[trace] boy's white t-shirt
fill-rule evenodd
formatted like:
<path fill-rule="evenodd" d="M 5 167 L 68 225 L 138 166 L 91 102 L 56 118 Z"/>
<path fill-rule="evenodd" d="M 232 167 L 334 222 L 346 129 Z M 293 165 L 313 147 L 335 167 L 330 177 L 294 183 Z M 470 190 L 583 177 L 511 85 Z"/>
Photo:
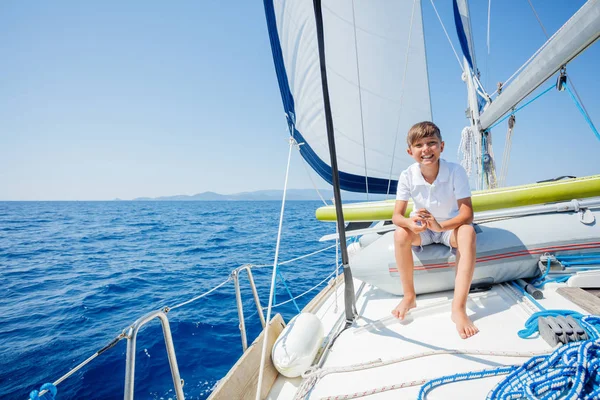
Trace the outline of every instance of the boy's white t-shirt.
<path fill-rule="evenodd" d="M 472 196 L 467 175 L 463 167 L 458 164 L 439 159 L 440 165 L 438 175 L 432 185 L 426 182 L 421 172 L 419 163 L 414 163 L 401 173 L 398 182 L 396 200 L 408 201 L 412 197 L 414 204 L 412 215 L 419 209 L 424 208 L 428 210 L 439 222 L 450 219 L 458 215 L 458 207 L 457 200 Z"/>

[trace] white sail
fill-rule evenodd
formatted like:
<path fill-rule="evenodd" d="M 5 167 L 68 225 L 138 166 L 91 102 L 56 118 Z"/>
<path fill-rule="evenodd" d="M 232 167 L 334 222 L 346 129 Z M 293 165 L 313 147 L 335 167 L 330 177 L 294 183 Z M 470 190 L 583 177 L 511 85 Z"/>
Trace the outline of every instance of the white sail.
<path fill-rule="evenodd" d="M 361 192 L 378 193 L 395 192 L 396 182 L 400 172 L 412 162 L 406 151 L 405 137 L 410 126 L 423 120 L 432 120 L 420 0 L 359 0 L 355 1 L 329 0 L 322 4 L 325 47 L 325 55 L 341 185 L 342 189 Z M 301 154 L 316 172 L 331 183 L 330 159 L 327 141 L 313 2 L 305 1 L 266 0 L 265 6 L 274 58 L 285 109 L 292 134 L 297 141 L 304 143 L 300 148 Z"/>

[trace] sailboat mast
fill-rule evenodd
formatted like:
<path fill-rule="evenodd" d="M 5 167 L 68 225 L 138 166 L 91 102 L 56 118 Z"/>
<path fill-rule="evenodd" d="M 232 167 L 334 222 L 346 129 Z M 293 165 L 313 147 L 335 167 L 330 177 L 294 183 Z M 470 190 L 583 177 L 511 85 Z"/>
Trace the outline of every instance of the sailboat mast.
<path fill-rule="evenodd" d="M 344 219 L 342 205 L 339 175 L 337 161 L 335 142 L 333 121 L 330 102 L 326 68 L 322 10 L 321 7 L 321 0 L 313 0 L 316 23 L 317 36 L 321 78 L 328 143 L 331 162 L 332 180 L 337 220 L 337 228 L 339 236 L 345 286 L 345 307 L 346 323 L 350 324 L 354 321 L 356 314 L 354 285 L 349 263 L 346 240 Z"/>
<path fill-rule="evenodd" d="M 453 7 L 455 22 L 457 33 L 463 54 L 463 66 L 464 74 L 463 79 L 466 83 L 468 104 L 467 114 L 473 138 L 475 153 L 476 189 L 492 188 L 496 186 L 495 175 L 495 164 L 492 158 L 491 144 L 489 139 L 491 139 L 491 133 L 480 130 L 480 115 L 484 103 L 490 100 L 481 96 L 482 88 L 478 78 L 478 70 L 476 62 L 474 44 L 470 18 L 468 0 L 453 0 Z"/>

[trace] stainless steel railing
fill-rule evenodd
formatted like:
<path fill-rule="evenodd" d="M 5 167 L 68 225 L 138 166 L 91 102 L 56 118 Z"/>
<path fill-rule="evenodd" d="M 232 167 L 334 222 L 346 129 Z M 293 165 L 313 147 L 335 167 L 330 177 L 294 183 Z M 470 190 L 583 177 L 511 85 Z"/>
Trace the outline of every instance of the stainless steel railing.
<path fill-rule="evenodd" d="M 133 400 L 134 396 L 135 368 L 137 335 L 141 327 L 156 318 L 158 318 L 162 326 L 163 333 L 172 377 L 176 395 L 178 400 L 184 400 L 183 385 L 184 383 L 180 376 L 169 322 L 167 317 L 168 307 L 164 309 L 148 313 L 134 322 L 131 326 L 126 329 L 123 333 L 127 339 L 127 349 L 124 400 Z"/>
<path fill-rule="evenodd" d="M 271 267 L 271 265 L 261 265 L 245 264 L 233 270 L 227 279 L 206 292 L 171 307 L 165 307 L 159 310 L 148 313 L 137 320 L 106 345 L 58 379 L 53 382 L 54 387 L 74 374 L 100 355 L 113 347 L 123 339 L 127 339 L 126 366 L 124 400 L 133 400 L 134 394 L 136 353 L 137 336 L 141 328 L 149 322 L 157 318 L 161 324 L 177 400 L 184 400 L 183 386 L 184 382 L 180 376 L 169 321 L 167 317 L 168 312 L 196 301 L 219 289 L 232 279 L 234 282 L 239 320 L 239 326 L 243 350 L 247 349 L 247 337 L 239 277 L 242 271 L 246 271 L 262 327 L 266 326 L 265 319 L 252 272 L 252 268 L 262 268 Z M 281 265 L 293 262 L 333 248 L 333 245 L 303 256 L 280 263 Z M 330 278 L 332 274 L 312 288 L 290 300 L 285 301 L 278 305 L 283 305 L 308 293 L 320 286 Z M 40 390 L 39 396 L 44 395 L 48 390 Z"/>
<path fill-rule="evenodd" d="M 248 346 L 247 341 L 247 337 L 245 325 L 245 321 L 239 281 L 239 276 L 242 271 L 247 271 L 248 279 L 252 290 L 255 303 L 263 329 L 265 328 L 266 324 L 262 308 L 251 270 L 252 266 L 253 265 L 247 264 L 232 270 L 231 276 L 233 279 L 235 287 L 236 299 L 239 321 L 239 326 L 241 337 L 243 351 L 246 351 Z"/>

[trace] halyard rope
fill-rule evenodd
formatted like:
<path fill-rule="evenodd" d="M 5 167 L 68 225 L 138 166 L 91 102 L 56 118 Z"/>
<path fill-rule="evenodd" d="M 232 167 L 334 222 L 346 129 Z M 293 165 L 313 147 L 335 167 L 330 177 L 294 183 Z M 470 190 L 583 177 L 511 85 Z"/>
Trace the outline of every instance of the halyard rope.
<path fill-rule="evenodd" d="M 473 161 L 475 157 L 474 154 L 474 135 L 471 127 L 467 126 L 462 130 L 461 135 L 461 139 L 458 152 L 457 157 L 460 161 L 461 166 L 464 168 L 468 176 L 470 176 L 472 171 Z"/>

